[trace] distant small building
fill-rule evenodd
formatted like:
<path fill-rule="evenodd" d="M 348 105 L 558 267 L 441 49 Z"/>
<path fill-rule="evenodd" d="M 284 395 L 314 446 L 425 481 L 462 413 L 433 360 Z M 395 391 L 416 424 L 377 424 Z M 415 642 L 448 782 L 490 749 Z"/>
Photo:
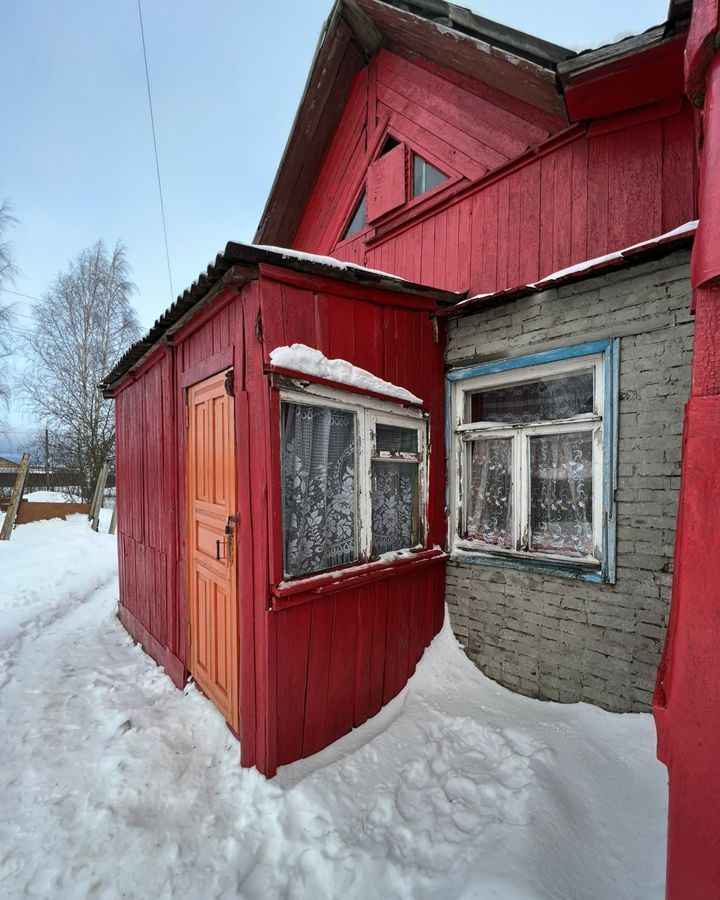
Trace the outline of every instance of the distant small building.
<path fill-rule="evenodd" d="M 10 473 L 17 472 L 19 468 L 19 462 L 17 462 L 2 456 L 0 456 L 0 474 L 5 473 Z"/>

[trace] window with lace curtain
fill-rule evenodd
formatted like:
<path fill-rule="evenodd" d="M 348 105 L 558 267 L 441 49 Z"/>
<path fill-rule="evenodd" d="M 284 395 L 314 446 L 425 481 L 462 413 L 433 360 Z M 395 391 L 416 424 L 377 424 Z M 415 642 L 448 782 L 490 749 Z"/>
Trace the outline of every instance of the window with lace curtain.
<path fill-rule="evenodd" d="M 613 498 L 617 352 L 613 342 L 603 342 L 457 370 L 449 374 L 454 432 L 454 452 L 451 458 L 452 505 L 451 522 L 453 549 L 463 556 L 522 565 L 552 566 L 581 578 L 585 574 L 595 580 L 611 580 L 614 576 L 614 502 Z"/>
<path fill-rule="evenodd" d="M 364 403 L 348 399 L 339 391 L 324 391 L 325 396 L 283 392 L 281 404 L 281 462 L 284 577 L 293 578 L 356 562 L 369 561 L 393 552 L 421 547 L 424 539 L 424 503 L 426 476 L 426 419 L 419 409 L 396 414 L 391 404 L 380 401 Z"/>

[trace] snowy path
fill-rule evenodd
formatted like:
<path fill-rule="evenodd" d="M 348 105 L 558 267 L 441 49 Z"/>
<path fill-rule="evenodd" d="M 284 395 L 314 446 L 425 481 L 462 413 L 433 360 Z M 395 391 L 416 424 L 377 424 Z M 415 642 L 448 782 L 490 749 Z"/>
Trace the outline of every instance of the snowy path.
<path fill-rule="evenodd" d="M 113 614 L 117 593 L 114 540 L 88 531 L 84 519 L 22 526 L 0 550 L 0 896 L 4 898 L 311 898 L 561 900 L 661 900 L 664 860 L 665 774 L 654 758 L 654 735 L 650 716 L 615 716 L 590 707 L 541 703 L 512 695 L 486 679 L 464 658 L 448 631 L 437 638 L 405 692 L 376 718 L 321 754 L 282 770 L 273 782 L 238 766 L 239 747 L 210 703 L 191 687 L 181 693 L 128 638 Z"/>

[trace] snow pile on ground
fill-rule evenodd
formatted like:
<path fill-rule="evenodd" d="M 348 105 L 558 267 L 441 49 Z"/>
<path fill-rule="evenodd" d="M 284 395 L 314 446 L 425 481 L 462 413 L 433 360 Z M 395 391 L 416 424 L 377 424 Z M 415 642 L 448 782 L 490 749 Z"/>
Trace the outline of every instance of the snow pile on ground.
<path fill-rule="evenodd" d="M 23 500 L 31 502 L 53 503 L 74 502 L 82 502 L 80 499 L 72 495 L 72 500 L 68 501 L 67 495 L 62 492 L 45 490 L 40 490 L 27 493 L 23 496 Z"/>
<path fill-rule="evenodd" d="M 296 343 L 289 346 L 280 346 L 271 351 L 270 360 L 273 366 L 325 379 L 339 384 L 352 386 L 360 389 L 400 399 L 410 403 L 422 404 L 422 400 L 406 389 L 386 381 L 359 367 L 343 359 L 329 359 L 316 349 L 300 343 Z"/>
<path fill-rule="evenodd" d="M 465 658 L 448 629 L 435 640 L 405 691 L 372 720 L 317 756 L 283 768 L 273 782 L 238 766 L 239 746 L 212 705 L 191 686 L 181 693 L 127 636 L 114 615 L 117 594 L 114 538 L 90 532 L 82 516 L 63 522 L 44 522 L 18 527 L 9 543 L 0 544 L 0 732 L 3 736 L 3 763 L 0 767 L 0 896 L 70 898 L 327 898 L 509 900 L 659 900 L 662 896 L 666 810 L 664 769 L 654 759 L 654 733 L 649 715 L 613 715 L 585 705 L 563 706 L 517 697 L 483 677 Z"/>

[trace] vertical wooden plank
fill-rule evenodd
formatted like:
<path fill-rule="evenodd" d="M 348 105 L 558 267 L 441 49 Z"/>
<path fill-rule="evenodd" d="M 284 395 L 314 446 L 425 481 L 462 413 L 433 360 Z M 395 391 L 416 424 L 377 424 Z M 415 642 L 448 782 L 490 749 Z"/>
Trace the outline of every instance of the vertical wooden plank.
<path fill-rule="evenodd" d="M 255 760 L 256 717 L 255 674 L 256 661 L 253 600 L 254 582 L 254 560 L 250 478 L 248 474 L 251 470 L 249 397 L 247 391 L 236 391 L 235 401 L 236 441 L 238 473 L 238 522 L 237 533 L 238 571 L 238 620 L 240 729 L 242 765 L 252 765 Z M 244 370 L 243 365 L 237 365 L 246 351 L 242 343 L 236 353 L 236 370 Z"/>
<path fill-rule="evenodd" d="M 519 283 L 526 284 L 536 281 L 539 276 L 539 249 L 541 225 L 540 220 L 541 166 L 536 162 L 525 166 L 521 171 L 520 176 L 521 208 L 520 221 L 519 271 L 518 276 Z"/>
<path fill-rule="evenodd" d="M 393 696 L 400 692 L 406 683 L 408 675 L 408 658 L 410 650 L 410 623 L 412 612 L 411 599 L 415 588 L 413 574 L 407 573 L 401 578 L 396 578 L 394 587 L 397 592 L 397 599 L 395 604 L 398 610 L 397 623 L 397 643 L 393 689 Z"/>
<path fill-rule="evenodd" d="M 315 322 L 313 298 L 313 292 L 282 284 L 280 292 L 282 307 L 284 342 L 288 345 L 295 343 L 301 343 L 315 348 Z"/>
<path fill-rule="evenodd" d="M 408 623 L 408 639 L 406 679 L 412 676 L 415 670 L 416 664 L 422 651 L 418 651 L 419 640 L 418 636 L 420 631 L 419 622 L 419 611 L 421 604 L 421 599 L 424 588 L 424 575 L 410 576 L 411 582 L 407 597 Z"/>
<path fill-rule="evenodd" d="M 387 659 L 385 651 L 388 611 L 388 599 L 387 580 L 377 581 L 374 592 L 376 606 L 373 621 L 372 639 L 370 650 L 369 704 L 368 709 L 370 717 L 378 713 L 383 704 L 383 691 L 385 679 L 385 668 Z"/>
<path fill-rule="evenodd" d="M 280 283 L 267 279 L 263 279 L 260 295 L 262 322 L 262 336 L 263 360 L 265 364 L 269 364 L 269 355 L 272 350 L 287 343 L 285 337 L 285 323 L 283 313 L 283 287 Z"/>
<path fill-rule="evenodd" d="M 436 245 L 435 247 L 435 219 L 428 219 L 423 222 L 421 226 L 421 239 L 420 282 L 431 286 L 434 282 L 435 262 Z"/>
<path fill-rule="evenodd" d="M 695 218 L 693 160 L 694 156 L 692 114 L 689 104 L 686 100 L 684 107 L 678 114 L 663 119 L 662 203 L 662 231 L 665 232 Z"/>
<path fill-rule="evenodd" d="M 382 307 L 374 304 L 357 301 L 353 303 L 352 316 L 353 314 L 352 325 L 356 336 L 354 350 L 354 364 L 360 366 L 375 374 L 380 372 L 383 366 L 382 351 Z"/>
<path fill-rule="evenodd" d="M 392 593 L 388 592 L 387 617 L 385 640 L 385 667 L 382 700 L 383 706 L 396 694 L 398 659 L 398 641 L 400 629 L 400 621 L 402 614 L 402 604 L 400 599 L 393 590 Z"/>
<path fill-rule="evenodd" d="M 440 565 L 435 568 L 435 582 L 432 600 L 434 605 L 434 622 L 433 637 L 440 632 L 443 624 L 445 612 L 444 592 L 445 588 L 445 577 L 444 566 Z"/>
<path fill-rule="evenodd" d="M 431 280 L 426 283 L 432 284 L 444 289 L 447 283 L 447 261 L 448 245 L 447 226 L 448 212 L 445 210 L 438 213 L 433 217 L 434 227 L 434 246 L 432 264 L 432 273 Z"/>
<path fill-rule="evenodd" d="M 588 217 L 587 246 L 588 258 L 592 258 L 609 252 L 610 248 L 608 244 L 608 180 L 609 176 L 608 135 L 599 135 L 589 140 L 588 161 Z"/>
<path fill-rule="evenodd" d="M 521 218 L 522 188 L 521 172 L 515 172 L 507 179 L 509 190 L 509 203 L 507 241 L 507 286 L 513 287 L 521 284 L 520 271 L 520 244 L 522 223 Z"/>
<path fill-rule="evenodd" d="M 277 689 L 277 757 L 278 765 L 286 764 L 303 757 L 303 739 L 310 639 L 312 604 L 308 603 L 277 612 L 277 657 L 283 661 L 278 670 Z"/>
<path fill-rule="evenodd" d="M 473 204 L 472 199 L 465 198 L 458 206 L 458 249 L 457 270 L 455 282 L 455 289 L 459 291 L 467 291 L 471 283 L 472 248 L 473 226 Z"/>
<path fill-rule="evenodd" d="M 459 221 L 460 217 L 459 206 L 456 202 L 447 210 L 446 217 L 445 272 L 442 286 L 449 290 L 456 290 L 460 272 L 459 246 L 460 242 L 459 233 Z"/>
<path fill-rule="evenodd" d="M 355 685 L 355 655 L 358 601 L 365 591 L 361 588 L 357 590 L 341 592 L 336 599 L 332 638 L 330 649 L 330 663 L 325 741 L 328 744 L 350 731 L 353 725 Z"/>
<path fill-rule="evenodd" d="M 497 289 L 508 287 L 509 237 L 510 189 L 509 179 L 506 178 L 497 183 L 498 194 L 497 231 Z"/>
<path fill-rule="evenodd" d="M 399 363 L 399 355 L 397 352 L 396 333 L 396 316 L 397 310 L 392 307 L 383 307 L 383 328 L 382 332 L 383 338 L 383 367 L 381 377 L 395 384 L 399 384 L 399 373 L 401 370 Z"/>
<path fill-rule="evenodd" d="M 348 327 L 353 320 L 353 301 L 346 298 L 335 296 L 328 296 L 326 308 L 330 357 L 344 359 L 354 363 L 355 357 L 355 337 L 352 327 Z"/>
<path fill-rule="evenodd" d="M 587 259 L 587 234 L 589 225 L 588 218 L 588 142 L 584 137 L 575 141 L 572 145 L 572 196 L 571 219 L 571 258 L 574 263 Z"/>
<path fill-rule="evenodd" d="M 552 273 L 554 261 L 554 200 L 555 196 L 554 185 L 554 154 L 549 154 L 541 158 L 540 191 L 540 232 L 538 270 L 538 279 Z"/>
<path fill-rule="evenodd" d="M 422 261 L 423 257 L 422 234 L 422 223 L 408 230 L 408 249 L 409 279 L 418 283 L 422 283 Z"/>
<path fill-rule="evenodd" d="M 325 746 L 328 693 L 330 674 L 330 654 L 336 601 L 334 597 L 322 597 L 312 602 L 312 610 L 303 738 L 303 757 L 311 755 Z"/>
<path fill-rule="evenodd" d="M 557 271 L 571 263 L 572 170 L 572 144 L 561 147 L 555 154 L 554 179 L 554 197 L 553 240 L 554 246 L 552 271 Z"/>
<path fill-rule="evenodd" d="M 243 304 L 245 347 L 245 366 L 248 407 L 249 462 L 247 471 L 253 473 L 250 483 L 250 525 L 253 555 L 252 570 L 253 577 L 252 594 L 255 663 L 254 671 L 255 689 L 255 731 L 253 763 L 257 764 L 261 771 L 267 771 L 271 756 L 267 725 L 268 717 L 275 717 L 275 700 L 268 674 L 269 664 L 268 633 L 265 625 L 268 615 L 269 581 L 267 536 L 268 512 L 267 436 L 269 427 L 269 412 L 267 406 L 267 383 L 263 371 L 263 354 L 261 346 L 255 338 L 255 329 L 257 314 L 260 308 L 260 284 L 254 281 L 243 290 Z"/>
<path fill-rule="evenodd" d="M 361 595 L 356 606 L 357 619 L 356 624 L 355 666 L 354 677 L 353 722 L 355 728 L 368 719 L 370 707 L 370 677 L 372 640 L 377 601 L 377 581 L 368 585 Z"/>
<path fill-rule="evenodd" d="M 314 341 L 313 346 L 322 352 L 325 356 L 330 356 L 329 320 L 328 313 L 328 300 L 327 296 L 315 293 L 313 297 L 314 321 Z"/>
<path fill-rule="evenodd" d="M 502 278 L 504 285 L 505 267 L 502 271 L 502 276 L 499 265 L 499 228 L 498 224 L 500 207 L 499 188 L 498 183 L 493 183 L 486 188 L 484 192 L 483 243 L 483 283 L 477 287 L 477 292 L 484 293 L 493 292 L 498 289 Z"/>
<path fill-rule="evenodd" d="M 662 180 L 661 176 L 662 154 L 662 122 L 652 121 L 612 134 L 613 159 L 610 166 L 609 229 L 610 250 L 618 249 L 659 234 L 662 223 Z"/>
<path fill-rule="evenodd" d="M 469 295 L 485 292 L 484 286 L 487 282 L 486 271 L 492 265 L 494 269 L 496 263 L 495 259 L 490 259 L 485 251 L 485 202 L 488 192 L 487 190 L 479 191 L 470 199 L 471 209 L 471 235 L 470 254 Z"/>

